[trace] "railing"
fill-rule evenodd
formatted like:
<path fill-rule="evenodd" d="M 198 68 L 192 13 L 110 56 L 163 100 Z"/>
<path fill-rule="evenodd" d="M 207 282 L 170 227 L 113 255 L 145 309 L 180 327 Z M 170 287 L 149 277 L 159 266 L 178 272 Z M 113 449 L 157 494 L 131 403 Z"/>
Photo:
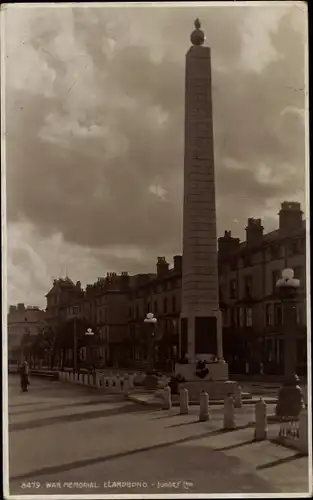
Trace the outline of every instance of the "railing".
<path fill-rule="evenodd" d="M 278 437 L 278 442 L 289 447 L 293 448 L 306 455 L 308 455 L 308 412 L 307 407 L 304 407 L 301 412 L 298 418 L 291 418 L 286 417 L 281 420 L 279 432 Z"/>
<path fill-rule="evenodd" d="M 299 420 L 298 418 L 292 419 L 288 419 L 288 416 L 287 419 L 283 419 L 280 425 L 279 436 L 281 438 L 290 438 L 295 440 L 300 438 L 300 425 Z"/>

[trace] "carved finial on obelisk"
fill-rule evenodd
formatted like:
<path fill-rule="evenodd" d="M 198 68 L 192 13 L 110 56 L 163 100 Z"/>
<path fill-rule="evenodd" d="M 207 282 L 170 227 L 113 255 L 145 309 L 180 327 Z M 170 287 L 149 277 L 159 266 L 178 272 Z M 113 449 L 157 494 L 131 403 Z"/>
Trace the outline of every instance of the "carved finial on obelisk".
<path fill-rule="evenodd" d="M 198 46 L 202 45 L 203 44 L 205 40 L 205 36 L 203 31 L 199 28 L 201 28 L 201 24 L 199 19 L 197 18 L 194 23 L 195 28 L 196 28 L 192 33 L 190 39 L 192 44 Z"/>

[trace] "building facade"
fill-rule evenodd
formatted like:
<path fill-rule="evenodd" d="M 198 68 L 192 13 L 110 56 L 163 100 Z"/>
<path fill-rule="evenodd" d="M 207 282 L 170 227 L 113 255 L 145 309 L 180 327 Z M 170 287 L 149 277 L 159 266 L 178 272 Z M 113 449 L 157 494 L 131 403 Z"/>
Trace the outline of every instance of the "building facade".
<path fill-rule="evenodd" d="M 268 373 L 283 373 L 284 342 L 282 305 L 278 295 L 276 284 L 284 268 L 293 268 L 296 278 L 300 279 L 300 288 L 295 306 L 295 333 L 297 337 L 298 353 L 298 373 L 304 373 L 306 369 L 306 253 L 305 224 L 299 202 L 283 202 L 279 214 L 279 228 L 264 235 L 261 219 L 248 219 L 245 242 L 241 242 L 226 231 L 224 236 L 218 240 L 219 250 L 219 273 L 220 301 L 223 317 L 224 353 L 229 363 L 231 372 L 246 371 L 258 371 L 261 362 L 264 366 L 264 371 Z"/>
<path fill-rule="evenodd" d="M 181 309 L 182 256 L 175 256 L 172 269 L 164 257 L 159 257 L 157 261 L 157 274 L 140 276 L 133 282 L 129 297 L 129 317 L 128 322 L 129 358 L 133 366 L 147 365 L 148 359 L 148 335 L 153 335 L 154 364 L 161 369 L 171 369 L 179 354 L 179 320 Z M 151 326 L 143 321 L 149 312 L 154 314 L 157 320 L 155 327 L 150 332 Z"/>
<path fill-rule="evenodd" d="M 26 306 L 22 303 L 10 306 L 8 314 L 8 359 L 13 359 L 21 362 L 23 357 L 22 341 L 26 337 L 31 338 L 37 335 L 45 325 L 45 319 L 46 315 L 45 311 L 36 306 Z"/>

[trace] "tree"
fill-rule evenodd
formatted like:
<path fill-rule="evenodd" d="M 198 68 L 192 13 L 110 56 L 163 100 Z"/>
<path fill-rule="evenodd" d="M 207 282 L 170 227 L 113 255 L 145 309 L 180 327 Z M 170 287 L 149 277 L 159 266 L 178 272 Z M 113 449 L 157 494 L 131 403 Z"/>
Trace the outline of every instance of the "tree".
<path fill-rule="evenodd" d="M 48 356 L 49 363 L 52 370 L 54 361 L 55 348 L 56 340 L 56 333 L 55 329 L 49 326 L 44 326 L 33 339 L 31 343 L 31 352 L 35 359 L 43 359 L 47 354 Z"/>

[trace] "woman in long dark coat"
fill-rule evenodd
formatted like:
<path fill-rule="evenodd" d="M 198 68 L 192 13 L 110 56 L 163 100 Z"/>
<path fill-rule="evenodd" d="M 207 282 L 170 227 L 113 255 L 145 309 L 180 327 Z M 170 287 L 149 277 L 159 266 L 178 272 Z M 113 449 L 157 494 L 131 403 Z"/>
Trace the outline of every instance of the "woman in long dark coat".
<path fill-rule="evenodd" d="M 20 376 L 21 388 L 23 392 L 27 392 L 28 391 L 29 379 L 29 369 L 27 361 L 25 361 L 22 365 L 20 369 Z"/>

